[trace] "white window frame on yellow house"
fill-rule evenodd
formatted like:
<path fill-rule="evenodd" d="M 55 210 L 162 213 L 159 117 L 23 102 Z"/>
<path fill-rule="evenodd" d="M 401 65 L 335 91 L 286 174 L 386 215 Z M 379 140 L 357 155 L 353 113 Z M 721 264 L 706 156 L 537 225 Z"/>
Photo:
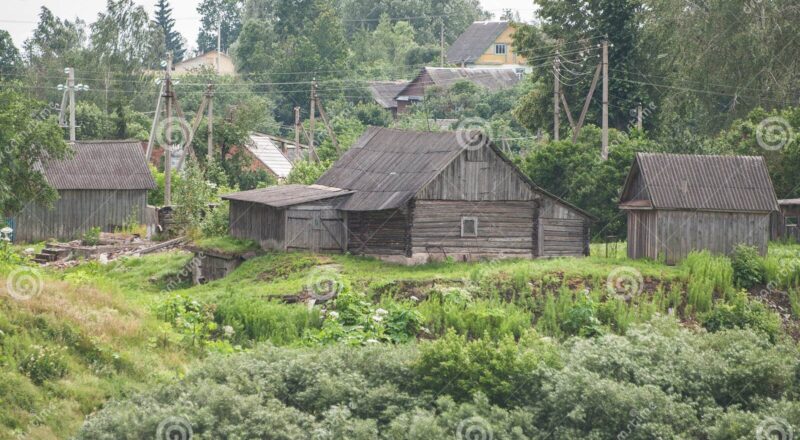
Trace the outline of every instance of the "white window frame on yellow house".
<path fill-rule="evenodd" d="M 494 54 L 497 55 L 506 55 L 508 51 L 508 49 L 507 44 L 503 43 L 495 43 L 494 46 Z M 502 51 L 500 51 L 500 48 L 502 48 Z"/>

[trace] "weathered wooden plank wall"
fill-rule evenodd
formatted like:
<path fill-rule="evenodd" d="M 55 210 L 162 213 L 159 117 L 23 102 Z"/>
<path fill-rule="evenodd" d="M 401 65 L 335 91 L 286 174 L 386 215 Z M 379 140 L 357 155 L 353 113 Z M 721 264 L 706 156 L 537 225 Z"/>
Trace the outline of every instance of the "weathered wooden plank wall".
<path fill-rule="evenodd" d="M 771 213 L 770 224 L 770 240 L 787 240 L 796 242 L 800 242 L 800 231 L 797 226 L 791 227 L 786 226 L 787 217 L 796 219 L 800 218 L 800 205 L 780 205 L 779 211 Z"/>
<path fill-rule="evenodd" d="M 347 242 L 347 229 L 345 225 L 346 215 L 330 206 L 319 206 L 305 205 L 291 208 L 287 210 L 287 225 L 286 246 L 287 250 L 310 250 L 316 252 L 342 252 L 346 250 Z"/>
<path fill-rule="evenodd" d="M 657 212 L 657 224 L 656 228 L 659 252 L 659 258 L 664 258 L 667 264 L 675 264 L 685 258 L 692 250 L 705 249 L 717 254 L 730 254 L 737 244 L 745 244 L 756 247 L 761 255 L 766 255 L 768 246 L 770 213 L 743 213 L 663 210 Z"/>
<path fill-rule="evenodd" d="M 255 203 L 231 200 L 229 214 L 229 232 L 232 237 L 255 240 L 265 249 L 285 249 L 285 233 L 286 213 L 285 209 L 279 209 Z"/>
<path fill-rule="evenodd" d="M 543 197 L 540 202 L 538 225 L 539 249 L 539 256 L 548 257 L 589 255 L 589 220 L 570 208 L 549 197 Z"/>
<path fill-rule="evenodd" d="M 59 199 L 49 208 L 40 204 L 30 203 L 19 213 L 14 216 L 16 225 L 15 240 L 22 242 L 32 242 L 50 239 L 67 240 L 80 238 L 90 228 L 99 227 L 105 232 L 112 232 L 133 218 L 140 224 L 146 224 L 147 218 L 146 190 L 59 190 Z"/>
<path fill-rule="evenodd" d="M 656 212 L 647 210 L 636 211 L 636 210 L 628 211 L 627 220 L 628 257 L 633 259 L 644 258 L 657 259 L 659 250 L 658 243 Z"/>
<path fill-rule="evenodd" d="M 348 241 L 348 251 L 357 254 L 395 256 L 410 256 L 409 217 L 409 206 L 400 209 L 362 212 L 358 211 L 347 212 L 347 226 L 349 230 Z"/>

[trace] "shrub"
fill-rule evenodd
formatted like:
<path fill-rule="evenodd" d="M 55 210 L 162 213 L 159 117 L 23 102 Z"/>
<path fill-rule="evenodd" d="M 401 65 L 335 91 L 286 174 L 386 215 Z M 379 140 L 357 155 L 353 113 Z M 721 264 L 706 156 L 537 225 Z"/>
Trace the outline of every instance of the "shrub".
<path fill-rule="evenodd" d="M 83 234 L 82 239 L 82 244 L 89 246 L 95 246 L 99 244 L 100 240 L 101 228 L 99 227 L 92 227 Z"/>
<path fill-rule="evenodd" d="M 725 329 L 739 328 L 743 329 L 750 328 L 765 333 L 771 341 L 775 341 L 779 333 L 781 325 L 780 318 L 759 302 L 750 299 L 745 291 L 737 294 L 730 300 L 726 302 L 718 302 L 711 311 L 700 316 L 700 321 L 706 329 L 713 332 Z"/>
<path fill-rule="evenodd" d="M 31 347 L 31 349 L 19 363 L 19 370 L 31 379 L 35 384 L 40 385 L 48 380 L 63 378 L 67 372 L 67 365 L 63 355 L 63 348 L 57 348 L 36 345 Z"/>
<path fill-rule="evenodd" d="M 739 244 L 731 255 L 733 272 L 733 277 L 735 285 L 741 288 L 748 289 L 758 285 L 763 285 L 766 281 L 766 274 L 764 262 L 755 247 Z"/>

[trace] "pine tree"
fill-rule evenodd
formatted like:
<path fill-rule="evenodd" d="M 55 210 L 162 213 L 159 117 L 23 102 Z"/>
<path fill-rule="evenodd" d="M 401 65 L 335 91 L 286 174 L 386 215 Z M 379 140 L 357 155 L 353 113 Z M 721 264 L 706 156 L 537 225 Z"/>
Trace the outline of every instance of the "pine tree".
<path fill-rule="evenodd" d="M 172 9 L 169 5 L 168 0 L 158 0 L 156 4 L 155 17 L 155 21 L 163 33 L 165 45 L 167 51 L 172 51 L 174 61 L 182 61 L 185 51 L 180 33 L 175 30 L 175 21 L 172 17 Z"/>

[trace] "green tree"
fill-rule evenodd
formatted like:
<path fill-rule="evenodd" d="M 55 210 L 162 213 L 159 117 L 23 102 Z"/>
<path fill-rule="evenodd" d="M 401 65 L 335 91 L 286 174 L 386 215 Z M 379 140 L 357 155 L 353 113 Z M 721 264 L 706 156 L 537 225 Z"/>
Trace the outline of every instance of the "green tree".
<path fill-rule="evenodd" d="M 0 213 L 7 215 L 17 212 L 30 201 L 45 203 L 51 202 L 57 198 L 57 192 L 50 187 L 41 173 L 38 165 L 45 157 L 49 160 L 58 160 L 66 157 L 70 152 L 68 145 L 63 141 L 63 132 L 54 119 L 54 114 L 58 111 L 55 105 L 47 105 L 41 102 L 32 100 L 10 87 L 1 87 L 0 92 L 0 130 L 0 194 Z"/>
<path fill-rule="evenodd" d="M 155 12 L 155 21 L 158 27 L 161 29 L 166 50 L 172 52 L 174 61 L 181 61 L 184 57 L 185 49 L 183 43 L 183 39 L 180 34 L 175 29 L 175 21 L 172 17 L 172 9 L 169 4 L 168 0 L 157 0 Z"/>
<path fill-rule="evenodd" d="M 23 66 L 19 51 L 14 44 L 10 34 L 4 30 L 0 30 L 0 81 L 6 80 L 10 77 L 13 77 L 20 72 Z"/>
<path fill-rule="evenodd" d="M 217 48 L 217 37 L 218 29 L 220 32 L 220 43 L 222 51 L 227 52 L 228 50 L 238 38 L 242 25 L 242 18 L 243 2 L 240 0 L 204 0 L 197 6 L 197 11 L 201 16 L 201 25 L 197 40 L 198 49 L 202 52 L 206 52 Z"/>

